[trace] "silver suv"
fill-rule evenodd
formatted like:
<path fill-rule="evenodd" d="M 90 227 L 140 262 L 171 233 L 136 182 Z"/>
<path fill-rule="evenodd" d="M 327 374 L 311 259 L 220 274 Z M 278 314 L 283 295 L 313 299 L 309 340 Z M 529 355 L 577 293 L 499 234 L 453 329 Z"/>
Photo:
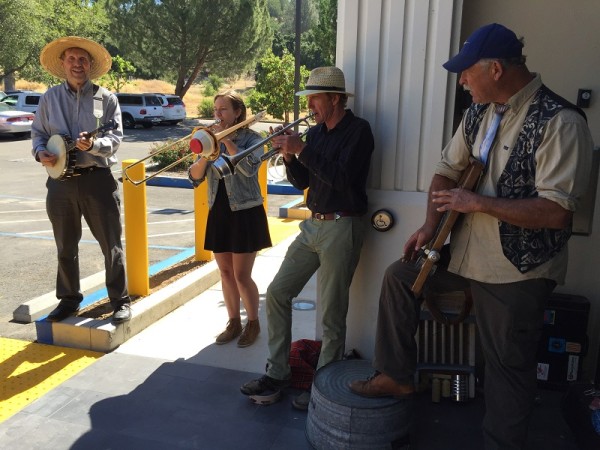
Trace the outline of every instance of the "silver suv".
<path fill-rule="evenodd" d="M 131 94 L 117 93 L 116 96 L 119 102 L 122 114 L 123 128 L 134 128 L 136 124 L 140 124 L 145 128 L 149 128 L 156 124 L 158 124 L 164 120 L 164 114 L 161 100 L 155 94 Z"/>
<path fill-rule="evenodd" d="M 35 113 L 37 109 L 40 99 L 43 94 L 32 91 L 23 91 L 20 90 L 16 91 L 12 91 L 6 92 L 4 96 L 0 98 L 0 101 L 14 108 L 14 110 Z"/>

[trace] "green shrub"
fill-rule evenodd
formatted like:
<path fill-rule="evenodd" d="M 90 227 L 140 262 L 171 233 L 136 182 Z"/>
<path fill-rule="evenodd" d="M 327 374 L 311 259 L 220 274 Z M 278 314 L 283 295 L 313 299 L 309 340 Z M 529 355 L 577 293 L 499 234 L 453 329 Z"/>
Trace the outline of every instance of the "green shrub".
<path fill-rule="evenodd" d="M 202 94 L 206 97 L 214 97 L 214 96 L 217 92 L 212 85 L 208 84 L 206 84 L 202 92 Z"/>
<path fill-rule="evenodd" d="M 212 97 L 218 92 L 220 88 L 223 83 L 223 79 L 216 75 L 209 75 L 206 81 L 203 94 L 208 97 Z"/>
<path fill-rule="evenodd" d="M 188 155 L 186 159 L 169 169 L 171 171 L 186 171 L 195 159 L 189 147 L 189 138 L 177 141 L 170 139 L 165 142 L 155 143 L 150 147 L 150 154 L 153 154 L 151 161 L 155 163 L 158 169 L 166 167 L 180 159 Z M 165 150 L 159 152 L 163 147 Z"/>
<path fill-rule="evenodd" d="M 212 99 L 213 98 L 204 98 L 200 103 L 198 106 L 198 114 L 200 118 L 212 118 L 214 114 L 214 103 Z"/>

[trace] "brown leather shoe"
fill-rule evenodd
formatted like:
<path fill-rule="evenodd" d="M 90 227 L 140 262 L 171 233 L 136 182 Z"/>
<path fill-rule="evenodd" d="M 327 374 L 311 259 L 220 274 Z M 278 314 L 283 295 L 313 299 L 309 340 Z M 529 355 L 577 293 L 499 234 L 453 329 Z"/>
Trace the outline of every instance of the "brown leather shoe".
<path fill-rule="evenodd" d="M 237 344 L 238 347 L 243 348 L 252 345 L 255 341 L 257 337 L 260 332 L 260 327 L 259 320 L 258 319 L 251 321 L 249 320 L 243 330 Z"/>
<path fill-rule="evenodd" d="M 231 341 L 237 337 L 242 333 L 241 319 L 239 318 L 233 318 L 228 321 L 226 328 L 216 339 L 215 343 L 219 345 L 227 343 Z"/>
<path fill-rule="evenodd" d="M 354 393 L 361 396 L 373 398 L 380 397 L 392 397 L 400 399 L 404 399 L 413 395 L 415 391 L 413 384 L 402 384 L 398 383 L 390 377 L 380 372 L 377 372 L 366 380 L 358 380 L 352 381 L 349 385 L 350 390 Z"/>

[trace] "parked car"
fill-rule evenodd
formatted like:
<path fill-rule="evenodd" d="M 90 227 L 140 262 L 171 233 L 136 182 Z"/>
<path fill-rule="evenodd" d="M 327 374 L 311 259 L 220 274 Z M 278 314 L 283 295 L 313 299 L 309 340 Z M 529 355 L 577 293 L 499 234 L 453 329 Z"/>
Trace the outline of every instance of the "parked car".
<path fill-rule="evenodd" d="M 27 136 L 31 131 L 32 124 L 34 119 L 34 114 L 29 112 L 16 110 L 8 104 L 0 102 L 0 134 L 12 134 L 16 136 Z"/>
<path fill-rule="evenodd" d="M 164 119 L 162 123 L 174 125 L 180 122 L 186 118 L 186 112 L 185 105 L 181 98 L 178 96 L 170 94 L 156 93 L 153 94 L 158 96 L 162 103 L 164 114 Z"/>
<path fill-rule="evenodd" d="M 164 113 L 161 100 L 154 94 L 139 94 L 117 93 L 116 96 L 119 102 L 122 114 L 123 128 L 134 128 L 136 124 L 140 124 L 145 128 L 149 128 L 156 124 L 158 124 L 164 120 Z"/>
<path fill-rule="evenodd" d="M 19 90 L 17 91 L 12 91 L 6 92 L 4 96 L 0 98 L 0 102 L 6 103 L 18 111 L 23 111 L 32 113 L 36 112 L 40 99 L 43 94 L 37 92 L 24 90 Z"/>

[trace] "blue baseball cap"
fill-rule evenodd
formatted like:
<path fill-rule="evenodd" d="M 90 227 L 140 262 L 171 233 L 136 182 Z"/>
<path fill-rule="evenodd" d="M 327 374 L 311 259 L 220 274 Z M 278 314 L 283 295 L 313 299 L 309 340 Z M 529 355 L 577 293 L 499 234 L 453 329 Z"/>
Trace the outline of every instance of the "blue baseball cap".
<path fill-rule="evenodd" d="M 479 28 L 468 37 L 459 53 L 443 64 L 443 67 L 450 72 L 459 73 L 467 69 L 480 60 L 486 58 L 509 59 L 507 58 L 521 57 L 523 45 L 514 32 L 500 24 L 496 23 L 492 23 Z"/>

